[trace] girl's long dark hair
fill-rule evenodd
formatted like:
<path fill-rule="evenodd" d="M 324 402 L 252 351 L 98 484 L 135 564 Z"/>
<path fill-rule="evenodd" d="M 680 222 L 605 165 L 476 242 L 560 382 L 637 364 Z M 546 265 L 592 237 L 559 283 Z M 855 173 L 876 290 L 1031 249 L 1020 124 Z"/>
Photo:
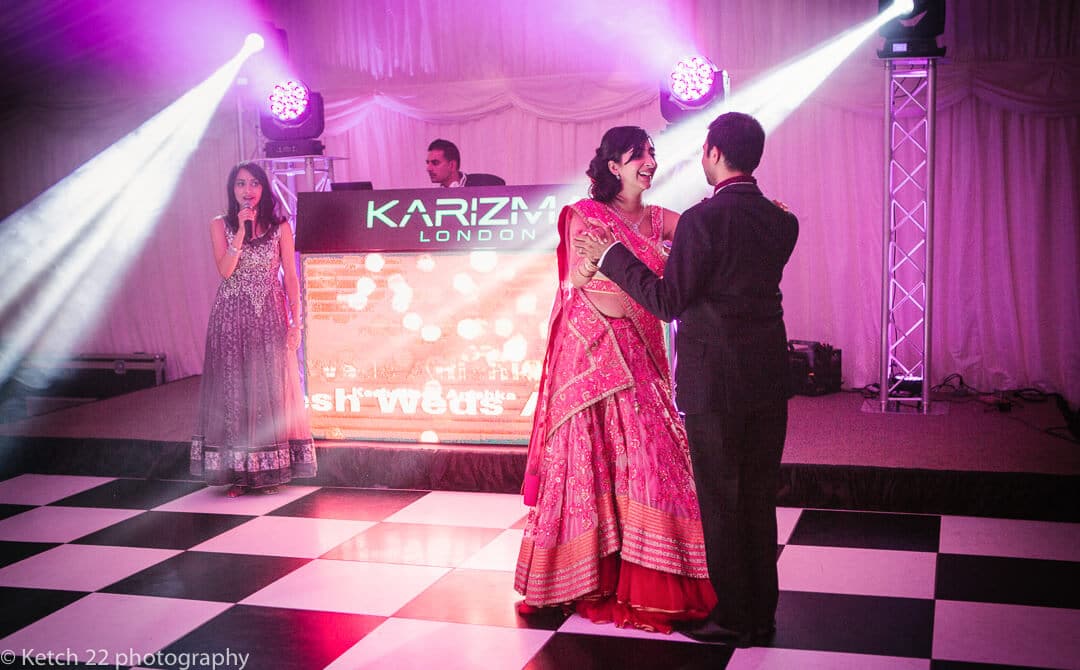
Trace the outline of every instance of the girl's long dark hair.
<path fill-rule="evenodd" d="M 238 217 L 238 213 L 241 207 L 235 195 L 234 187 L 239 171 L 244 168 L 257 179 L 262 187 L 262 194 L 257 207 L 256 223 L 262 223 L 266 225 L 268 231 L 281 224 L 285 219 L 277 214 L 277 204 L 267 175 L 264 169 L 256 163 L 251 161 L 245 161 L 234 166 L 229 173 L 226 185 L 228 208 L 224 218 L 227 229 L 235 235 L 240 224 Z M 245 236 L 245 242 L 249 242 L 253 237 L 253 230 L 247 230 Z"/>
<path fill-rule="evenodd" d="M 622 155 L 632 150 L 631 160 L 638 158 L 647 151 L 650 138 L 645 130 L 636 126 L 618 126 L 610 129 L 605 133 L 586 172 L 591 181 L 590 198 L 607 204 L 613 201 L 621 189 L 621 183 L 611 172 L 607 165 L 609 161 L 622 162 Z"/>

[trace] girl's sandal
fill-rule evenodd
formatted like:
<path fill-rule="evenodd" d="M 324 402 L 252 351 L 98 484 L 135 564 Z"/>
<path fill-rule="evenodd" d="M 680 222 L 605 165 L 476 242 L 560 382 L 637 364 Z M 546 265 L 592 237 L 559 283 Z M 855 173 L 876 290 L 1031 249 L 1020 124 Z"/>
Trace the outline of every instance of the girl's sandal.
<path fill-rule="evenodd" d="M 244 495 L 247 491 L 246 487 L 239 485 L 232 485 L 228 490 L 226 494 L 228 498 L 236 498 Z"/>

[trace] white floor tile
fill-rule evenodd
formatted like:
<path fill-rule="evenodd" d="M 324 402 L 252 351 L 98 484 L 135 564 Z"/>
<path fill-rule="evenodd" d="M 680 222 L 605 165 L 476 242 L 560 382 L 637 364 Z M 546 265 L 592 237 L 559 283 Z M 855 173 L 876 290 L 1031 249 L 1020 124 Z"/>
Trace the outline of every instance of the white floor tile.
<path fill-rule="evenodd" d="M 225 514 L 254 515 L 266 514 L 314 491 L 320 487 L 284 485 L 279 488 L 277 493 L 269 495 L 253 492 L 234 498 L 229 498 L 226 494 L 228 486 L 209 486 L 171 501 L 153 509 L 161 511 Z"/>
<path fill-rule="evenodd" d="M 548 631 L 397 618 L 392 615 L 452 571 L 446 567 L 319 559 L 328 552 L 376 525 L 369 521 L 263 516 L 318 488 L 288 485 L 275 495 L 250 494 L 233 500 L 225 496 L 226 487 L 209 487 L 155 508 L 164 511 L 253 515 L 257 517 L 204 542 L 194 550 L 310 558 L 314 560 L 243 600 L 243 604 L 391 617 L 331 664 L 330 669 L 369 668 L 467 670 L 478 667 L 521 668 L 555 633 Z M 131 656 L 152 654 L 225 610 L 229 604 L 112 594 L 92 593 L 0 641 L 0 649 L 31 649 L 57 657 L 71 649 L 81 663 L 149 667 L 156 663 Z M 935 606 L 934 659 L 1005 665 L 1080 669 L 1079 610 L 940 600 Z M 936 553 L 787 544 L 803 509 L 777 508 L 777 542 L 786 545 L 777 565 L 782 590 L 931 599 L 934 593 Z M 528 511 L 518 495 L 432 491 L 389 517 L 386 522 L 486 528 L 493 539 L 458 567 L 512 577 L 524 531 L 512 528 Z M 64 544 L 0 568 L 0 587 L 95 591 L 180 553 L 172 550 Z M 942 516 L 940 541 L 942 553 L 1080 561 L 1080 524 Z M 66 543 L 143 513 L 139 510 L 45 506 L 0 520 L 0 541 Z M 729 670 L 808 669 L 929 670 L 930 660 L 780 648 L 736 649 Z M 105 483 L 113 478 L 25 475 L 0 482 L 0 504 L 44 505 Z M 561 626 L 560 632 L 602 637 L 636 638 L 683 643 L 689 638 L 596 624 L 574 614 Z M 516 599 L 508 584 L 481 588 L 507 594 L 508 609 Z"/>
<path fill-rule="evenodd" d="M 478 668 L 521 668 L 541 649 L 553 633 L 549 631 L 486 626 L 391 618 L 366 636 L 329 666 L 326 670 L 392 669 L 397 670 L 474 670 Z"/>
<path fill-rule="evenodd" d="M 800 545 L 786 545 L 778 561 L 779 584 L 782 590 L 827 593 L 933 599 L 935 590 L 936 553 L 836 547 L 824 547 Z"/>
<path fill-rule="evenodd" d="M 524 531 L 519 529 L 510 529 L 503 532 L 494 540 L 458 567 L 481 570 L 496 570 L 512 572 L 516 569 L 516 563 Z"/>
<path fill-rule="evenodd" d="M 1080 668 L 1080 610 L 954 601 L 937 601 L 935 608 L 933 655 L 935 659 L 1006 665 L 1032 666 L 1050 668 Z"/>
<path fill-rule="evenodd" d="M 69 542 L 117 523 L 141 514 L 144 510 L 135 510 L 104 508 L 60 507 L 46 507 L 36 508 L 0 521 L 0 540 L 28 542 Z"/>
<path fill-rule="evenodd" d="M 777 522 L 778 544 L 786 544 L 788 541 L 797 523 L 803 508 L 797 508 L 777 507 L 776 512 Z"/>
<path fill-rule="evenodd" d="M 294 517 L 271 517 L 264 516 L 255 518 L 198 545 L 193 550 L 215 552 L 310 558 L 316 558 L 374 525 L 374 522 Z"/>
<path fill-rule="evenodd" d="M 45 505 L 114 480 L 114 478 L 102 477 L 59 475 L 25 474 L 0 482 L 0 503 L 12 504 Z"/>
<path fill-rule="evenodd" d="M 800 670 L 930 670 L 930 661 L 926 659 L 878 656 L 859 654 L 793 649 L 770 648 L 755 647 L 746 649 L 737 649 L 727 665 L 725 670 L 790 670 L 796 668 Z"/>
<path fill-rule="evenodd" d="M 60 657 L 68 652 L 78 655 L 79 662 L 122 667 L 141 662 L 134 654 L 145 655 L 157 651 L 221 613 L 231 605 L 225 603 L 113 594 L 93 593 L 0 640 L 0 648 L 14 650 L 33 650 L 44 653 L 52 652 Z"/>
<path fill-rule="evenodd" d="M 528 513 L 528 508 L 523 504 L 521 495 L 511 494 L 433 491 L 385 519 L 387 521 L 403 523 L 418 523 L 493 528 L 508 528 L 514 525 Z"/>
<path fill-rule="evenodd" d="M 939 552 L 946 553 L 1057 560 L 1080 562 L 1080 524 L 1052 522 L 952 516 L 943 516 L 941 520 L 940 543 Z"/>
<path fill-rule="evenodd" d="M 398 565 L 317 559 L 301 567 L 244 600 L 242 604 L 387 616 L 391 615 L 449 572 L 448 568 L 422 566 Z"/>
<path fill-rule="evenodd" d="M 631 627 L 621 628 L 609 623 L 595 623 L 587 618 L 573 613 L 558 629 L 560 633 L 571 633 L 612 637 L 645 639 L 680 642 L 694 642 L 688 638 L 678 633 L 669 634 L 653 632 Z"/>
<path fill-rule="evenodd" d="M 174 550 L 142 548 L 64 544 L 0 569 L 0 586 L 81 591 L 96 591 L 180 553 Z"/>

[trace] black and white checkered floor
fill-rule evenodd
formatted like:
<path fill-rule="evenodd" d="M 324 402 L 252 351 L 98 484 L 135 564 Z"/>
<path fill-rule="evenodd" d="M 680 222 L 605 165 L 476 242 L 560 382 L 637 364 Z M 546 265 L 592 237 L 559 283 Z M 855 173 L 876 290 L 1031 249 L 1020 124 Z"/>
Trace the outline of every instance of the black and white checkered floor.
<path fill-rule="evenodd" d="M 421 668 L 425 670 L 610 668 L 851 669 L 1080 668 L 1080 524 L 965 517 L 792 509 L 778 509 L 780 596 L 777 637 L 771 648 L 738 649 L 695 643 L 683 637 L 624 630 L 557 614 L 526 620 L 515 614 L 512 574 L 526 509 L 516 495 L 287 486 L 277 494 L 225 498 L 224 489 L 190 482 L 25 474 L 0 482 L 0 667 L 226 668 L 291 669 Z"/>

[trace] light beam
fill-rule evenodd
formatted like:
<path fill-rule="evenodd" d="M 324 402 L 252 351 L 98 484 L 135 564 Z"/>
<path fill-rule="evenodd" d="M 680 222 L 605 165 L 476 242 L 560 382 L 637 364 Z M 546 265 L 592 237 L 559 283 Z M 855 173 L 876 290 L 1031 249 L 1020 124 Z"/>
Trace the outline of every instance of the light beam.
<path fill-rule="evenodd" d="M 61 361 L 85 333 L 95 325 L 117 285 L 151 233 L 172 196 L 185 165 L 245 59 L 252 53 L 246 47 L 199 85 L 4 220 L 0 226 L 0 266 L 10 270 L 0 288 L 0 380 L 9 379 L 29 351 L 42 352 Z"/>
<path fill-rule="evenodd" d="M 907 0 L 898 0 L 890 9 L 839 35 L 785 64 L 778 67 L 743 86 L 734 85 L 732 94 L 660 133 L 656 139 L 657 155 L 666 161 L 673 160 L 658 176 L 650 199 L 679 212 L 701 198 L 707 186 L 701 176 L 699 162 L 701 147 L 705 140 L 709 123 L 718 115 L 730 111 L 738 111 L 753 115 L 761 123 L 767 134 L 776 128 L 861 44 L 887 22 L 903 14 L 901 4 Z M 698 172 L 693 179 L 686 171 Z"/>
<path fill-rule="evenodd" d="M 249 33 L 245 39 L 241 53 L 246 57 L 247 56 L 262 50 L 265 45 L 265 40 L 259 33 Z"/>

